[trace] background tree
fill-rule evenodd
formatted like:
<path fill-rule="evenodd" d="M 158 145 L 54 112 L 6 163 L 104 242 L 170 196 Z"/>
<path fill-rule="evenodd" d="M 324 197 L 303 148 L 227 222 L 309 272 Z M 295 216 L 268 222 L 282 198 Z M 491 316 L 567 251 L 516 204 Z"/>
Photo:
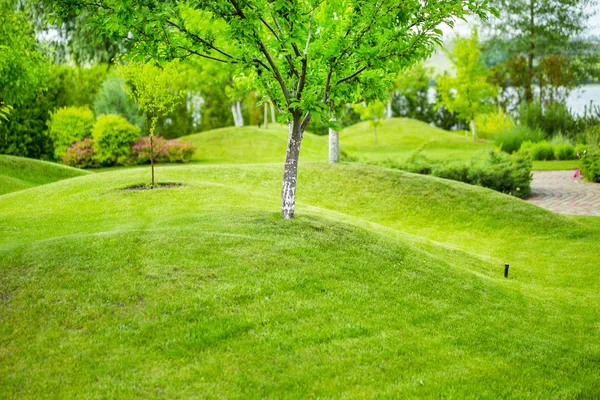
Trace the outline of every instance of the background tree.
<path fill-rule="evenodd" d="M 524 90 L 524 99 L 529 103 L 533 102 L 534 95 L 532 86 L 535 78 L 535 69 L 541 58 L 548 55 L 557 54 L 567 55 L 571 57 L 588 57 L 597 52 L 596 45 L 591 42 L 582 40 L 582 36 L 587 30 L 589 18 L 593 12 L 591 6 L 595 5 L 595 0 L 492 0 L 494 4 L 500 12 L 499 18 L 490 19 L 487 23 L 492 38 L 489 48 L 497 54 L 502 53 L 510 56 L 519 55 L 525 57 L 526 63 L 523 86 Z M 588 67 L 595 67 L 593 63 L 589 63 Z M 507 57 L 502 61 L 507 61 Z"/>
<path fill-rule="evenodd" d="M 442 33 L 438 26 L 443 23 L 452 25 L 454 20 L 473 13 L 485 18 L 486 0 L 432 0 L 425 3 L 419 0 L 361 0 L 329 1 L 319 0 L 271 1 L 261 0 L 169 1 L 100 0 L 92 3 L 81 0 L 54 0 L 54 7 L 61 15 L 88 10 L 91 23 L 97 32 L 118 38 L 132 36 L 133 51 L 142 57 L 160 60 L 196 56 L 227 64 L 236 64 L 239 68 L 253 71 L 257 76 L 256 82 L 268 95 L 285 120 L 289 121 L 289 134 L 282 188 L 282 214 L 284 218 L 293 218 L 295 209 L 296 181 L 300 148 L 304 131 L 313 115 L 327 113 L 331 106 L 371 97 L 385 97 L 389 83 L 387 77 L 401 69 L 427 57 L 441 41 Z"/>
<path fill-rule="evenodd" d="M 463 119 L 470 122 L 473 139 L 477 139 L 475 121 L 476 115 L 493 109 L 495 99 L 497 95 L 497 89 L 488 82 L 488 72 L 480 57 L 480 48 L 477 31 L 474 29 L 470 38 L 455 38 L 450 56 L 453 65 L 454 77 L 446 74 L 438 79 L 437 84 L 443 105 Z"/>
<path fill-rule="evenodd" d="M 367 103 L 364 102 L 359 104 L 353 105 L 354 110 L 360 115 L 363 121 L 368 121 L 370 126 L 373 128 L 374 140 L 374 144 L 378 145 L 377 129 L 381 124 L 382 121 L 385 117 L 385 113 L 386 105 L 381 101 L 372 101 Z"/>
<path fill-rule="evenodd" d="M 178 81 L 178 70 L 174 63 L 169 63 L 162 67 L 148 63 L 149 64 L 130 62 L 129 64 L 121 66 L 119 71 L 126 83 L 126 89 L 129 94 L 139 106 L 140 110 L 145 113 L 146 123 L 150 138 L 151 150 L 151 185 L 154 189 L 155 183 L 154 162 L 156 154 L 154 146 L 154 138 L 158 121 L 160 117 L 172 111 L 182 97 L 182 93 L 179 87 L 172 85 Z"/>

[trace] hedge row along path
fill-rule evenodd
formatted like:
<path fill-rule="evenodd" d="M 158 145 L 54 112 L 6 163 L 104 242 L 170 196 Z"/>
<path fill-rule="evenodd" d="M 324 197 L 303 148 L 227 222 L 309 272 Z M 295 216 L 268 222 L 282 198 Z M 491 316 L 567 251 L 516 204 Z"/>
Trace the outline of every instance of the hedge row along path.
<path fill-rule="evenodd" d="M 574 171 L 534 171 L 531 185 L 532 191 L 532 196 L 527 201 L 557 213 L 566 214 L 583 215 L 600 216 L 600 184 L 586 182 L 580 177 L 575 179 L 573 176 Z"/>

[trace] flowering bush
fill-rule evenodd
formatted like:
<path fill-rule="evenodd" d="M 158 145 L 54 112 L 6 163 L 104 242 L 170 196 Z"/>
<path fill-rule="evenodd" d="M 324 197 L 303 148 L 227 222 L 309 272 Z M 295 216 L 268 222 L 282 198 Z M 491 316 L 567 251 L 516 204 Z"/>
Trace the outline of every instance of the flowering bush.
<path fill-rule="evenodd" d="M 84 139 L 73 144 L 62 154 L 62 162 L 67 165 L 80 168 L 87 168 L 95 166 L 95 159 L 96 153 L 93 146 L 93 142 L 88 138 L 84 138 Z"/>
<path fill-rule="evenodd" d="M 157 163 L 189 162 L 195 151 L 195 146 L 188 142 L 182 142 L 176 139 L 168 140 L 162 137 L 154 137 L 154 161 Z M 138 164 L 149 163 L 151 159 L 151 145 L 150 136 L 145 136 L 136 141 L 132 147 L 132 154 L 133 162 Z"/>

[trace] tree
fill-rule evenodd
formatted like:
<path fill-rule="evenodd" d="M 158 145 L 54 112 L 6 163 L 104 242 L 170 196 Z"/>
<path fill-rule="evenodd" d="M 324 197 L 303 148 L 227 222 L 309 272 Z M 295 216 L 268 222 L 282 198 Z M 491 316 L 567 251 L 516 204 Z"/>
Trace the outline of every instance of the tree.
<path fill-rule="evenodd" d="M 289 219 L 294 217 L 298 160 L 304 130 L 314 115 L 327 114 L 332 106 L 378 96 L 383 98 L 389 86 L 389 75 L 426 57 L 441 43 L 442 33 L 438 26 L 443 23 L 453 25 L 454 20 L 473 13 L 486 17 L 487 0 L 431 0 L 424 3 L 419 0 L 250 0 L 168 1 L 100 0 L 93 2 L 82 0 L 54 0 L 55 10 L 63 15 L 73 12 L 90 11 L 90 21 L 98 31 L 113 37 L 131 36 L 135 46 L 131 49 L 142 57 L 160 60 L 197 56 L 225 64 L 234 64 L 241 70 L 254 71 L 256 83 L 270 98 L 290 126 L 282 186 L 282 216 Z"/>
<path fill-rule="evenodd" d="M 477 30 L 473 30 L 471 37 L 467 38 L 456 37 L 453 44 L 454 46 L 450 56 L 453 66 L 455 77 L 446 74 L 439 78 L 437 84 L 443 105 L 463 119 L 470 122 L 473 139 L 477 138 L 476 134 L 475 119 L 476 115 L 493 109 L 495 99 L 497 95 L 497 89 L 488 82 L 488 72 L 482 62 Z"/>
<path fill-rule="evenodd" d="M 154 139 L 157 123 L 160 117 L 172 111 L 175 107 L 182 97 L 182 91 L 177 87 L 172 84 L 179 82 L 178 75 L 178 71 L 174 63 L 168 63 L 162 68 L 156 65 L 150 63 L 146 64 L 142 63 L 130 62 L 129 64 L 120 66 L 119 71 L 127 84 L 126 89 L 128 93 L 139 106 L 140 110 L 145 113 L 146 123 L 150 138 L 151 150 L 151 187 L 154 188 L 155 184 L 154 162 L 155 158 Z"/>
<path fill-rule="evenodd" d="M 488 26 L 492 35 L 491 46 L 495 51 L 511 55 L 520 55 L 526 57 L 526 63 L 524 87 L 524 98 L 530 104 L 533 100 L 534 96 L 532 87 L 535 76 L 535 68 L 542 57 L 554 54 L 560 54 L 572 56 L 588 56 L 591 43 L 579 40 L 586 30 L 594 0 L 493 0 L 494 5 L 501 11 L 498 19 L 489 19 Z"/>
<path fill-rule="evenodd" d="M 374 144 L 377 145 L 378 143 L 377 131 L 377 127 L 381 125 L 381 121 L 385 118 L 385 104 L 380 101 L 372 101 L 367 103 L 362 103 L 354 105 L 353 106 L 354 111 L 358 113 L 363 121 L 369 121 L 369 125 L 373 128 L 374 138 Z"/>

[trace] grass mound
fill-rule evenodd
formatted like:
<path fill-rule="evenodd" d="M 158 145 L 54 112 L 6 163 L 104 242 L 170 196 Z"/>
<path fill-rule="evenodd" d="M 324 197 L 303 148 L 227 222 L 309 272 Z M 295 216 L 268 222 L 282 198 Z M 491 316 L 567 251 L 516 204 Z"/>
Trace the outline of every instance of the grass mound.
<path fill-rule="evenodd" d="M 40 185 L 87 174 L 86 171 L 48 162 L 27 158 L 4 155 L 0 155 L 0 195 Z"/>
<path fill-rule="evenodd" d="M 303 164 L 300 169 L 298 219 L 287 223 L 275 212 L 279 205 L 280 166 L 195 165 L 157 168 L 158 181 L 185 184 L 176 190 L 120 191 L 149 177 L 146 169 L 100 173 L 7 195 L 0 198 L 0 317 L 0 397 L 191 397 L 440 397 L 590 397 L 600 396 L 597 368 L 600 357 L 600 300 L 597 255 L 600 250 L 600 227 L 596 220 L 558 216 L 521 201 L 482 188 L 380 168 L 349 165 Z M 502 278 L 503 262 L 511 261 L 511 279 Z"/>
<path fill-rule="evenodd" d="M 252 126 L 248 126 L 239 128 L 233 127 L 222 128 L 199 133 L 181 138 L 194 144 L 197 149 L 193 157 L 194 161 L 205 163 L 247 164 L 262 163 L 284 163 L 288 136 L 288 127 L 277 124 L 272 124 L 266 129 L 262 129 Z M 302 144 L 301 161 L 327 161 L 328 149 L 328 137 L 320 137 L 309 132 L 305 132 Z"/>
<path fill-rule="evenodd" d="M 473 141 L 471 137 L 466 137 L 460 132 L 452 132 L 433 127 L 424 122 L 406 118 L 394 118 L 389 120 L 384 120 L 376 130 L 377 144 L 375 144 L 375 132 L 369 122 L 364 122 L 345 128 L 340 137 L 340 142 L 343 150 L 349 154 L 355 156 L 364 161 L 382 161 L 388 159 L 403 162 L 416 150 L 421 149 L 424 154 L 433 159 L 469 159 L 479 154 L 483 154 L 492 147 L 492 143 L 484 140 Z"/>

